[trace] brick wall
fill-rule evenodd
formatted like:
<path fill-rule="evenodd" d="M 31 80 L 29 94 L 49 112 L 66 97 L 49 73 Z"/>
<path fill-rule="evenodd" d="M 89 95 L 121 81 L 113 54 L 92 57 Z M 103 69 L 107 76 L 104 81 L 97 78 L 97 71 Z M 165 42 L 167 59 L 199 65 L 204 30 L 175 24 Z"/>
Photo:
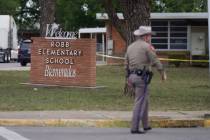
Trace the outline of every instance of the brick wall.
<path fill-rule="evenodd" d="M 111 55 L 122 57 L 124 57 L 126 50 L 126 43 L 119 33 L 116 29 L 115 27 L 110 24 L 107 24 L 107 39 L 112 39 L 113 41 L 113 54 Z M 115 59 L 109 58 L 108 58 L 107 61 L 108 64 L 122 64 L 125 62 L 122 60 Z"/>
<path fill-rule="evenodd" d="M 126 50 L 126 43 L 119 33 L 116 29 L 117 28 L 112 27 L 112 38 L 114 41 L 114 50 L 113 50 L 115 55 L 116 55 L 120 56 L 121 54 L 121 56 L 124 55 Z"/>
<path fill-rule="evenodd" d="M 95 87 L 96 85 L 96 39 L 85 39 L 69 40 L 63 39 L 65 40 L 59 40 L 40 38 L 32 38 L 33 42 L 31 52 L 31 63 L 30 82 L 33 84 L 42 84 L 53 85 L 70 86 Z M 59 42 L 63 42 L 67 45 L 62 45 L 59 48 Z"/>

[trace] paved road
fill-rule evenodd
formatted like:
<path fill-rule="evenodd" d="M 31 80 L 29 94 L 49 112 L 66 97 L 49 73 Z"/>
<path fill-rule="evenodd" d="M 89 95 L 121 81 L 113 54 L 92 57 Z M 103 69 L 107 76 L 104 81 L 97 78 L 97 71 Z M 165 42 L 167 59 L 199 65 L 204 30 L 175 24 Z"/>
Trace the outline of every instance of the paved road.
<path fill-rule="evenodd" d="M 19 70 L 17 71 L 26 70 L 30 70 L 30 63 L 26 64 L 28 65 L 24 67 L 19 64 L 21 63 L 14 62 L 12 63 L 0 63 L 0 71 L 3 70 Z"/>
<path fill-rule="evenodd" d="M 156 128 L 146 134 L 130 134 L 128 128 L 82 128 L 52 127 L 0 127 L 0 140 L 140 140 L 138 139 L 147 140 L 209 140 L 210 138 L 210 128 L 163 128 Z"/>

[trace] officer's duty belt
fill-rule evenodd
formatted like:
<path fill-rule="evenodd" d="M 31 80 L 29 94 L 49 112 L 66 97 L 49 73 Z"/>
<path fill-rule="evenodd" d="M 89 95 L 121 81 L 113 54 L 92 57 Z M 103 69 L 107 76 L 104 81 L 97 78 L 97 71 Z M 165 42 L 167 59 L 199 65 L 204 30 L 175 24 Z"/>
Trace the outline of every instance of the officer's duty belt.
<path fill-rule="evenodd" d="M 137 70 L 129 70 L 129 74 L 136 74 L 137 76 L 141 76 L 145 81 L 146 84 L 149 84 L 151 82 L 153 75 L 153 73 L 151 71 L 147 70 L 135 69 Z"/>
<path fill-rule="evenodd" d="M 129 73 L 131 74 L 135 74 L 139 76 L 142 76 L 143 72 L 143 70 L 139 69 L 135 69 L 137 70 L 130 70 Z"/>

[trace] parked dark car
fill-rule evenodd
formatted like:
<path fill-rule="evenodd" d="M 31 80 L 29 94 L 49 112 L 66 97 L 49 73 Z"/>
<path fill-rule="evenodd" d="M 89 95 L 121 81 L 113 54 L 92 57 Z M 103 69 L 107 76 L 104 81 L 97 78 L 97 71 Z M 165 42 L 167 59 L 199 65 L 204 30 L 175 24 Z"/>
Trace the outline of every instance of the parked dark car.
<path fill-rule="evenodd" d="M 18 62 L 20 62 L 21 66 L 26 66 L 28 62 L 29 64 L 31 61 L 31 48 L 32 40 L 23 40 L 22 42 L 21 40 L 20 47 L 18 53 Z"/>

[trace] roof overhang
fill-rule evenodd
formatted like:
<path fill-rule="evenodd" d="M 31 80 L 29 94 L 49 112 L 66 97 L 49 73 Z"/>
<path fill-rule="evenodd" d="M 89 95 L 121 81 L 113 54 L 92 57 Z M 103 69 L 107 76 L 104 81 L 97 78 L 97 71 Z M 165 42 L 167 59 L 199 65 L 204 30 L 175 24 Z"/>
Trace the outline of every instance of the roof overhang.
<path fill-rule="evenodd" d="M 208 13 L 204 12 L 200 13 L 190 13 L 181 12 L 177 13 L 151 13 L 150 17 L 152 18 L 150 19 L 208 19 Z M 96 13 L 96 19 L 103 20 L 108 20 L 109 18 L 107 13 Z M 123 14 L 121 13 L 117 13 L 118 18 L 120 19 L 124 19 Z"/>
<path fill-rule="evenodd" d="M 96 13 L 96 19 L 103 20 L 108 20 L 109 18 L 107 13 Z M 121 20 L 125 19 L 124 18 L 123 13 L 117 13 L 117 17 Z"/>
<path fill-rule="evenodd" d="M 151 19 L 208 19 L 208 13 L 151 13 Z"/>
<path fill-rule="evenodd" d="M 79 29 L 79 34 L 82 33 L 106 33 L 106 28 L 83 28 Z"/>

